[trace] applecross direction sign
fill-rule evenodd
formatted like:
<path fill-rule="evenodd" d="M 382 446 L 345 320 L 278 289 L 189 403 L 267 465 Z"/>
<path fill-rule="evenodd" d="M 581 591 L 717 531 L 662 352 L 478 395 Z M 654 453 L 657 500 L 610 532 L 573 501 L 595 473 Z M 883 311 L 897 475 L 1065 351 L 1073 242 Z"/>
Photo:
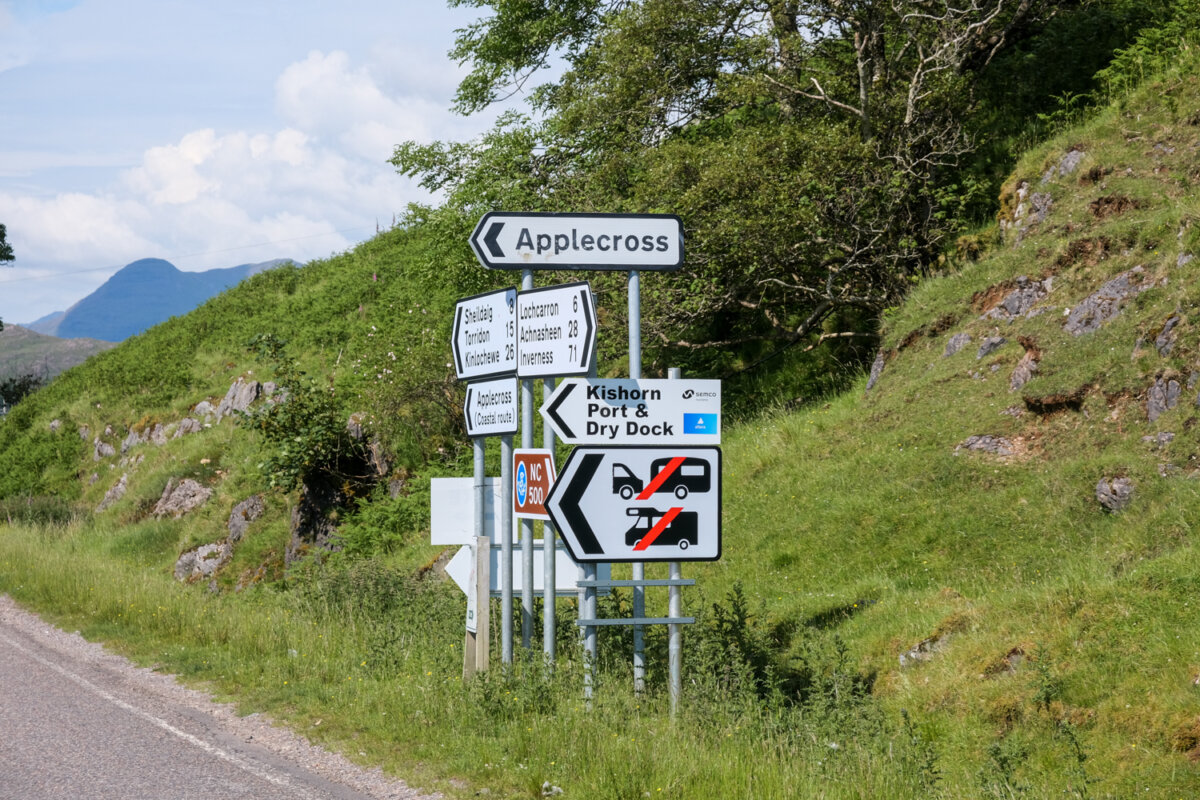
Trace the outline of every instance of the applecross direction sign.
<path fill-rule="evenodd" d="M 721 382 L 717 380 L 694 380 L 569 378 L 562 381 L 546 399 L 540 410 L 544 420 L 565 444 L 659 445 L 719 445 L 721 440 Z"/>
<path fill-rule="evenodd" d="M 518 379 L 513 376 L 504 378 L 475 382 L 468 385 L 464 405 L 464 415 L 468 435 L 473 438 L 485 436 L 508 435 L 517 432 L 519 425 L 518 398 Z"/>
<path fill-rule="evenodd" d="M 588 282 L 580 282 L 526 290 L 517 293 L 517 365 L 517 375 L 521 378 L 551 377 L 586 374 L 589 370 L 596 345 L 596 317 L 593 297 Z"/>
<path fill-rule="evenodd" d="M 470 243 L 482 265 L 491 269 L 509 269 L 678 270 L 683 264 L 683 229 L 681 219 L 675 215 L 563 214 L 489 212 L 480 221 L 470 238 Z"/>
<path fill-rule="evenodd" d="M 516 290 L 510 288 L 462 299 L 456 305 L 452 339 L 453 360 L 458 380 L 473 380 L 514 374 L 516 370 Z"/>

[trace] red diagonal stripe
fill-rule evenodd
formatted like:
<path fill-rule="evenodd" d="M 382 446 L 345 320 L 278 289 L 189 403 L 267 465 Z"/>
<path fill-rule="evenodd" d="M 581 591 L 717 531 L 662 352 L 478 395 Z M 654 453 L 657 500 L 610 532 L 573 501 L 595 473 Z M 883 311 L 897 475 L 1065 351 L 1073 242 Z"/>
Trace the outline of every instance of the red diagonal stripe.
<path fill-rule="evenodd" d="M 648 548 L 671 523 L 675 518 L 683 509 L 679 507 L 675 507 L 669 509 L 663 517 L 638 543 L 633 549 L 636 551 L 642 551 Z"/>
<path fill-rule="evenodd" d="M 685 457 L 674 457 L 667 465 L 645 488 L 637 497 L 638 500 L 648 500 L 661 486 L 680 465 L 685 461 Z"/>

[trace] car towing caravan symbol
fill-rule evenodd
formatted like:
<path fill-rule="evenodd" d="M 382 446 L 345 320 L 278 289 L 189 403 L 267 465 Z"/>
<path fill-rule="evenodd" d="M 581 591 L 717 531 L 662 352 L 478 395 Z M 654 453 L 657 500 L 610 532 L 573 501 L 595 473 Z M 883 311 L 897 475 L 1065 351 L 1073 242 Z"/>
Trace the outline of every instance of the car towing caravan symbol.
<path fill-rule="evenodd" d="M 710 462 L 704 458 L 676 457 L 658 459 L 652 462 L 650 472 L 656 477 L 652 482 L 652 489 L 646 489 L 643 481 L 639 478 L 623 463 L 614 463 L 612 467 L 613 492 L 627 501 L 637 495 L 639 499 L 648 499 L 653 493 L 670 492 L 682 501 L 691 492 L 701 493 L 710 491 L 712 483 Z"/>

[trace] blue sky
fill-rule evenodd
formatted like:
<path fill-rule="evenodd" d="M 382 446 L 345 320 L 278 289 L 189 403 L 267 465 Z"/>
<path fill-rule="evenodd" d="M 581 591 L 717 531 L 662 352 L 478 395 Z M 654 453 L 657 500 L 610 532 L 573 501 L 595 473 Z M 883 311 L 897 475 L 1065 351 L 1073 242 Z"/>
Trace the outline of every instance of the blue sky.
<path fill-rule="evenodd" d="M 0 320 L 27 323 L 80 300 L 126 263 L 145 257 L 165 258 L 184 270 L 201 270 L 285 257 L 304 260 L 343 251 L 387 225 L 410 202 L 430 198 L 387 163 L 395 144 L 405 140 L 472 139 L 491 126 L 495 113 L 462 118 L 448 110 L 463 69 L 446 57 L 456 30 L 472 21 L 471 9 L 447 9 L 441 0 L 33 0 L 0 0 L 0 217 L 17 258 L 13 267 L 0 269 Z"/>

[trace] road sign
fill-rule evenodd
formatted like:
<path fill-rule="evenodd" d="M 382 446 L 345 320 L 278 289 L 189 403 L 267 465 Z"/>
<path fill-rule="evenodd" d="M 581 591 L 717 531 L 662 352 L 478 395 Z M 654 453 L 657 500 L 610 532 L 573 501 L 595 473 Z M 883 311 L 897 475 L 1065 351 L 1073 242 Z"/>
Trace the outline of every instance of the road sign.
<path fill-rule="evenodd" d="M 578 592 L 578 568 L 566 550 L 556 547 L 555 585 L 556 595 L 573 596 Z M 463 546 L 446 565 L 445 571 L 470 597 L 472 552 L 473 546 Z M 533 544 L 535 552 L 534 569 L 534 593 L 541 595 L 544 585 L 544 540 L 534 540 Z M 490 594 L 495 597 L 501 596 L 500 575 L 500 547 L 491 547 Z M 513 570 L 513 590 L 515 595 L 520 593 L 523 587 L 521 570 Z M 604 580 L 611 579 L 611 566 L 601 565 L 599 579 Z"/>
<path fill-rule="evenodd" d="M 549 377 L 586 374 L 590 368 L 596 344 L 596 318 L 593 297 L 588 283 L 580 282 L 528 290 L 517 293 L 517 375 L 522 378 Z"/>
<path fill-rule="evenodd" d="M 456 305 L 452 342 L 454 364 L 458 380 L 471 380 L 515 374 L 516 369 L 516 290 L 511 288 L 461 299 Z"/>
<path fill-rule="evenodd" d="M 491 269 L 547 269 L 646 270 L 670 271 L 679 269 L 683 263 L 683 229 L 681 219 L 674 215 L 560 214 L 489 212 L 481 219 L 470 238 L 470 243 L 482 265 Z"/>
<path fill-rule="evenodd" d="M 563 442 L 570 444 L 656 445 L 719 445 L 721 440 L 721 382 L 716 380 L 609 379 L 569 378 L 560 382 L 552 394 L 547 397 L 540 410 L 543 418 Z"/>
<path fill-rule="evenodd" d="M 544 506 L 545 500 L 555 480 L 554 452 L 547 449 L 517 449 L 513 451 L 514 463 L 514 490 L 513 495 L 514 517 L 520 518 L 550 520 Z"/>
<path fill-rule="evenodd" d="M 430 483 L 431 507 L 431 545 L 473 544 L 477 535 L 474 528 L 476 498 L 473 478 L 432 478 Z M 487 477 L 485 481 L 485 512 L 484 525 L 485 535 L 490 536 L 494 544 L 499 544 L 499 527 L 496 520 L 496 508 L 502 508 L 499 478 Z"/>
<path fill-rule="evenodd" d="M 692 561 L 717 560 L 721 553 L 721 450 L 715 447 L 578 447 L 571 453 L 546 502 L 547 510 L 576 562 Z"/>
<path fill-rule="evenodd" d="M 468 384 L 464 404 L 464 414 L 468 436 L 473 438 L 483 436 L 506 435 L 515 433 L 519 426 L 518 399 L 518 379 L 514 376 Z"/>

